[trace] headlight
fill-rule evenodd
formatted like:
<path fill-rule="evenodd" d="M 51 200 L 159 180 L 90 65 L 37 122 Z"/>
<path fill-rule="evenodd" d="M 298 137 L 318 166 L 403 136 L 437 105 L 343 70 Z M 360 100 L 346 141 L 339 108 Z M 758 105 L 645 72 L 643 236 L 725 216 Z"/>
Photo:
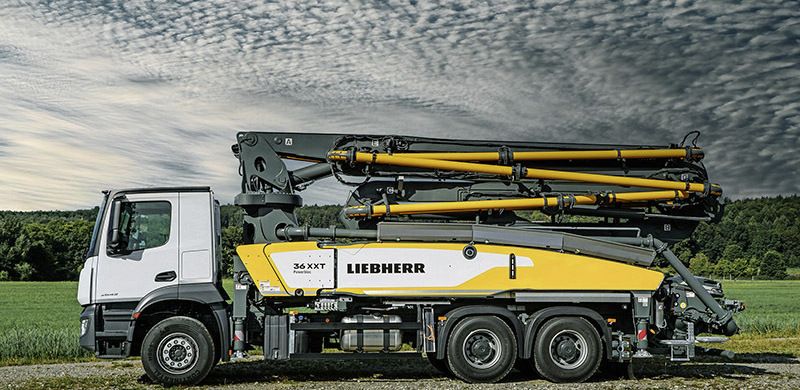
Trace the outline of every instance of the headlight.
<path fill-rule="evenodd" d="M 89 323 L 90 319 L 88 318 L 85 318 L 81 319 L 81 327 L 80 336 L 84 336 L 87 332 L 89 327 Z"/>

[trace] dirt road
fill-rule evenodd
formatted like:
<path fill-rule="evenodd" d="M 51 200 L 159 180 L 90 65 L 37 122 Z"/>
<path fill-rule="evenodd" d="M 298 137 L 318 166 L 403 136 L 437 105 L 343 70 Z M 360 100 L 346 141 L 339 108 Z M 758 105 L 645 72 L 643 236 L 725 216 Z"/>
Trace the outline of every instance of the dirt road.
<path fill-rule="evenodd" d="M 614 389 L 643 388 L 709 388 L 800 389 L 800 360 L 770 353 L 769 355 L 744 355 L 731 362 L 709 360 L 679 365 L 660 360 L 647 361 L 636 366 L 637 380 L 627 380 L 608 374 L 602 374 L 592 382 L 578 385 L 557 385 L 514 370 L 503 383 L 492 385 L 470 385 L 441 375 L 424 360 L 398 360 L 394 359 L 355 361 L 294 361 L 265 363 L 259 359 L 219 365 L 201 385 L 208 388 L 254 389 L 279 388 L 353 389 L 368 387 L 372 389 L 417 388 L 546 388 L 579 389 L 599 388 Z M 99 362 L 7 367 L 0 367 L 0 388 L 133 388 L 161 388 L 148 382 L 138 361 L 128 360 L 116 362 Z"/>

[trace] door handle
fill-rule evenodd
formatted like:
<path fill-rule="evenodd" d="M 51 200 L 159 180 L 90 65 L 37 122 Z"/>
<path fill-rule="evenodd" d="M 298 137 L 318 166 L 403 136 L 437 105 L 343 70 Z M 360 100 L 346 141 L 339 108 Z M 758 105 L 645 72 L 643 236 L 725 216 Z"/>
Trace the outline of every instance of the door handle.
<path fill-rule="evenodd" d="M 155 278 L 155 282 L 169 282 L 175 280 L 177 275 L 175 271 L 165 271 L 167 272 L 162 272 L 156 275 Z"/>

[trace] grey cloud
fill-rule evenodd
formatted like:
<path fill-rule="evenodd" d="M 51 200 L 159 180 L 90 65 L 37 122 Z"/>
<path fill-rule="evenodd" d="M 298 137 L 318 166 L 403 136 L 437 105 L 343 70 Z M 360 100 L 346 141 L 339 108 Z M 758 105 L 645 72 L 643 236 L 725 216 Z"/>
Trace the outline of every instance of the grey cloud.
<path fill-rule="evenodd" d="M 0 61 L 13 64 L 24 65 L 28 63 L 23 53 L 18 48 L 13 45 L 5 44 L 0 44 Z"/>
<path fill-rule="evenodd" d="M 633 2 L 463 2 L 297 2 L 258 4 L 254 2 L 100 2 L 86 1 L 12 2 L 0 7 L 0 108 L 0 134 L 13 142 L 0 150 L 0 166 L 6 174 L 0 173 L 0 208 L 55 208 L 88 205 L 99 188 L 122 185 L 213 184 L 226 201 L 237 191 L 236 163 L 228 149 L 237 129 L 409 134 L 447 137 L 649 144 L 678 142 L 688 130 L 702 130 L 710 173 L 733 197 L 800 193 L 800 66 L 800 5 L 795 0 L 733 3 L 715 1 Z M 44 180 L 56 195 L 39 203 L 18 203 Z M 334 199 L 326 181 L 325 188 L 308 193 L 310 203 L 340 202 L 346 191 L 338 188 Z M 47 155 L 45 146 L 66 149 Z M 48 140 L 42 147 L 34 145 L 40 137 Z"/>

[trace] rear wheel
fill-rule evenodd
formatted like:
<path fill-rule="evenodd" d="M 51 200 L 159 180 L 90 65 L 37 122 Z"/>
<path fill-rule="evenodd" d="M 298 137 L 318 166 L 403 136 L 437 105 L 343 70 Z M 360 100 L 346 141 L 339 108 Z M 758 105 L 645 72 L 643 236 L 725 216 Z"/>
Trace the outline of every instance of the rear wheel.
<path fill-rule="evenodd" d="M 515 338 L 511 329 L 505 322 L 494 316 L 468 317 L 457 324 L 448 338 L 447 349 L 447 360 L 450 371 L 457 377 L 467 382 L 474 383 L 492 383 L 503 379 L 509 372 L 513 368 L 517 353 L 517 347 Z"/>
<path fill-rule="evenodd" d="M 166 385 L 191 385 L 196 384 L 205 378 L 214 365 L 215 361 L 214 345 L 211 335 L 203 324 L 198 320 L 188 317 L 171 317 L 156 324 L 146 335 L 142 343 L 142 351 L 141 355 L 143 366 L 149 378 L 156 382 Z"/>
<path fill-rule="evenodd" d="M 537 334 L 535 341 L 533 355 L 536 369 L 543 377 L 553 382 L 582 382 L 594 375 L 601 361 L 602 346 L 600 338 L 595 328 L 583 318 L 575 317 L 553 318 L 545 323 Z"/>

